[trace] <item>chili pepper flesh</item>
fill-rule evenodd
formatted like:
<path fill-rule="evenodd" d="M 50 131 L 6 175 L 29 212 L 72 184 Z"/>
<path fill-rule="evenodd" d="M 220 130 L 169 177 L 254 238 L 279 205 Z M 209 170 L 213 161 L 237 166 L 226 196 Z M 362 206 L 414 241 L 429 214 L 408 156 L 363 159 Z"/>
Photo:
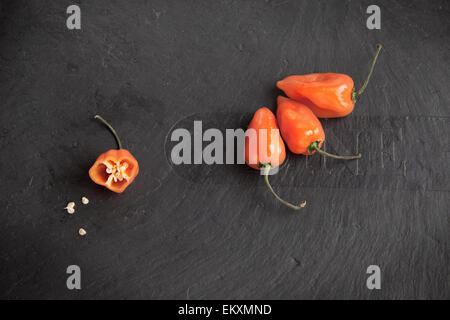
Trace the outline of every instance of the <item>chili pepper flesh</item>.
<path fill-rule="evenodd" d="M 321 147 L 325 139 L 325 134 L 319 119 L 315 115 L 306 105 L 297 101 L 285 97 L 279 96 L 277 100 L 278 105 L 277 112 L 277 118 L 281 133 L 282 136 L 288 147 L 293 153 L 298 154 L 311 155 L 317 152 L 322 155 L 338 159 L 349 160 L 361 158 L 361 154 L 353 156 L 342 156 L 331 154 L 322 150 Z"/>
<path fill-rule="evenodd" d="M 289 98 L 301 102 L 311 109 L 316 116 L 320 118 L 334 118 L 347 116 L 353 111 L 357 97 L 361 95 L 365 90 L 373 73 L 375 65 L 383 45 L 378 44 L 369 72 L 362 86 L 359 90 L 355 90 L 354 82 L 352 78 L 346 74 L 334 73 L 315 73 L 303 75 L 291 75 L 277 82 L 277 87 L 283 91 Z"/>
<path fill-rule="evenodd" d="M 302 208 L 306 205 L 306 200 L 297 206 L 284 200 L 275 192 L 270 184 L 268 177 L 271 168 L 275 168 L 281 165 L 285 160 L 285 146 L 280 134 L 275 115 L 267 108 L 260 108 L 255 113 L 248 127 L 249 130 L 254 129 L 256 134 L 256 139 L 252 140 L 247 136 L 245 140 L 245 161 L 247 165 L 256 170 L 261 170 L 266 186 L 276 199 L 291 209 L 298 210 Z M 264 146 L 260 146 L 260 139 L 268 144 Z M 260 147 L 262 147 L 267 152 L 259 152 Z"/>
<path fill-rule="evenodd" d="M 94 182 L 105 187 L 114 192 L 121 193 L 133 182 L 139 171 L 139 166 L 137 161 L 129 151 L 122 148 L 122 145 L 118 135 L 112 126 L 104 119 L 100 116 L 96 114 L 95 118 L 101 121 L 111 132 L 115 138 L 118 146 L 118 150 L 110 150 L 100 155 L 92 166 L 89 171 L 89 175 Z"/>

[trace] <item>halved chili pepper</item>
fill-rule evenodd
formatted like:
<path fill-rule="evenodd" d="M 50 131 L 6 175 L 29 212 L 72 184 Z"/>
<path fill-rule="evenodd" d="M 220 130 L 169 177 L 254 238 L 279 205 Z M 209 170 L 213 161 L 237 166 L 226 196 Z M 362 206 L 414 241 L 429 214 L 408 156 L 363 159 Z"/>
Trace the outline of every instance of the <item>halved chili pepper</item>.
<path fill-rule="evenodd" d="M 256 170 L 261 170 L 267 187 L 277 200 L 289 207 L 295 210 L 299 210 L 306 205 L 306 200 L 298 205 L 294 205 L 282 199 L 278 195 L 273 189 L 269 182 L 268 176 L 272 168 L 276 168 L 284 162 L 286 157 L 285 146 L 280 134 L 275 115 L 267 108 L 264 107 L 257 110 L 252 119 L 246 132 L 245 145 L 245 163 Z"/>
<path fill-rule="evenodd" d="M 341 156 L 328 153 L 320 149 L 325 139 L 325 134 L 322 126 L 319 120 L 307 106 L 297 101 L 285 97 L 279 96 L 277 100 L 278 104 L 277 113 L 277 118 L 281 133 L 282 136 L 290 151 L 296 154 L 312 155 L 313 153 L 317 152 L 323 155 L 338 159 L 348 160 L 361 158 L 361 154 L 353 156 Z"/>
<path fill-rule="evenodd" d="M 378 43 L 376 53 L 373 60 L 367 77 L 361 89 L 356 91 L 354 88 L 354 83 L 351 77 L 345 74 L 333 73 L 316 73 L 304 75 L 295 75 L 289 76 L 282 80 L 277 82 L 277 86 L 290 98 L 301 102 L 307 105 L 314 113 L 318 118 L 330 118 L 343 117 L 349 114 L 353 111 L 357 97 L 363 93 L 367 86 L 374 69 L 375 64 L 381 49 L 382 45 Z"/>
<path fill-rule="evenodd" d="M 118 150 L 110 150 L 100 155 L 90 169 L 89 174 L 90 178 L 96 183 L 103 186 L 116 193 L 121 193 L 133 182 L 139 171 L 139 166 L 137 161 L 129 151 L 123 148 L 119 138 L 113 127 L 105 120 L 101 116 L 97 115 L 94 117 L 99 120 L 108 127 L 116 139 L 118 146 Z"/>

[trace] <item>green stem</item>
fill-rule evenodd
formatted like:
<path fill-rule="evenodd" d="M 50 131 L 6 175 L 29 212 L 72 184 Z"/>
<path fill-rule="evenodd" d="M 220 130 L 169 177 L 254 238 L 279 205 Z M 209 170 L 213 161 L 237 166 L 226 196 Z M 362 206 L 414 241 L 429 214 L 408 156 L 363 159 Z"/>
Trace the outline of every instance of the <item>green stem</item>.
<path fill-rule="evenodd" d="M 108 128 L 114 136 L 118 145 L 118 149 L 122 149 L 122 145 L 117 133 L 116 132 L 112 126 L 104 119 L 99 115 L 96 115 L 95 118 L 96 119 L 100 120 L 104 125 L 108 127 Z"/>
<path fill-rule="evenodd" d="M 295 210 L 299 210 L 306 206 L 306 201 L 301 202 L 298 206 L 292 204 L 286 201 L 279 197 L 277 193 L 275 192 L 270 184 L 268 179 L 269 173 L 271 166 L 270 164 L 261 164 L 261 170 L 265 170 L 263 172 L 265 183 L 267 187 L 277 200 L 278 200 L 285 205 Z"/>
<path fill-rule="evenodd" d="M 359 153 L 358 155 L 350 156 L 343 156 L 331 154 L 320 149 L 319 147 L 320 141 L 314 141 L 308 148 L 308 152 L 310 153 L 314 153 L 312 152 L 316 151 L 320 154 L 326 156 L 336 159 L 348 160 L 359 159 L 363 156 Z"/>
<path fill-rule="evenodd" d="M 382 46 L 381 44 L 377 44 L 377 50 L 372 62 L 369 72 L 364 82 L 362 87 L 357 91 L 353 91 L 352 96 L 354 102 L 356 101 L 356 97 L 362 94 L 366 88 L 368 84 L 372 74 L 379 54 L 382 48 Z"/>

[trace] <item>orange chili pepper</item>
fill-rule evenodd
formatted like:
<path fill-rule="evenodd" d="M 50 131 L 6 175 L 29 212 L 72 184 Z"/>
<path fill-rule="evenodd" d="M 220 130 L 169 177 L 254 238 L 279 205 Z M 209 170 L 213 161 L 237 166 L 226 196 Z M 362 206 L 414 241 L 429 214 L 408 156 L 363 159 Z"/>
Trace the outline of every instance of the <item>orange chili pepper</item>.
<path fill-rule="evenodd" d="M 118 150 L 110 150 L 100 155 L 90 169 L 89 174 L 90 178 L 96 183 L 103 186 L 116 193 L 121 193 L 133 182 L 139 171 L 139 166 L 137 161 L 129 151 L 123 148 L 119 138 L 116 132 L 110 124 L 100 116 L 96 114 L 95 118 L 98 119 L 106 125 L 115 137 L 118 145 Z"/>
<path fill-rule="evenodd" d="M 277 100 L 278 104 L 277 113 L 277 118 L 281 133 L 282 136 L 290 151 L 296 154 L 312 155 L 313 153 L 317 152 L 323 155 L 338 159 L 343 159 L 348 160 L 361 158 L 361 154 L 354 156 L 339 156 L 328 153 L 320 149 L 325 139 L 325 134 L 322 126 L 319 120 L 307 106 L 297 101 L 285 97 L 279 96 Z"/>
<path fill-rule="evenodd" d="M 257 110 L 252 119 L 247 130 L 245 140 L 245 163 L 254 169 L 261 170 L 267 187 L 277 200 L 289 207 L 295 210 L 299 210 L 307 204 L 305 200 L 297 206 L 290 203 L 280 198 L 269 183 L 268 176 L 271 168 L 275 168 L 279 166 L 284 162 L 286 157 L 285 146 L 280 134 L 275 115 L 267 108 L 264 107 Z"/>
<path fill-rule="evenodd" d="M 301 102 L 307 105 L 314 113 L 318 118 L 330 118 L 343 117 L 349 114 L 353 111 L 357 97 L 363 93 L 367 86 L 371 76 L 382 45 L 378 43 L 376 53 L 367 77 L 361 89 L 355 91 L 354 87 L 354 83 L 351 77 L 345 74 L 333 73 L 316 73 L 304 75 L 295 75 L 289 76 L 282 80 L 277 82 L 277 86 L 290 98 Z"/>

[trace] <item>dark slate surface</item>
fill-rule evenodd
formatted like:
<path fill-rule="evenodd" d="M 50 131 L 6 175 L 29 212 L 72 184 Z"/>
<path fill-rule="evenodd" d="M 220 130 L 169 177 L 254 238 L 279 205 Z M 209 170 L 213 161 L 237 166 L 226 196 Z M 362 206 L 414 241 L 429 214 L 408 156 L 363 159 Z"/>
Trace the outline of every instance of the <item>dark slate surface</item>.
<path fill-rule="evenodd" d="M 449 277 L 450 106 L 449 51 L 450 6 L 448 1 L 376 1 L 382 11 L 382 30 L 366 29 L 366 8 L 374 1 L 79 1 L 82 12 L 82 31 L 69 31 L 66 27 L 66 9 L 73 1 L 1 1 L 0 42 L 0 175 L 0 298 L 34 298 L 288 298 L 355 298 L 359 299 L 404 298 L 450 298 Z M 323 121 L 329 150 L 343 153 L 364 152 L 362 161 L 345 163 L 290 155 L 279 174 L 271 178 L 277 191 L 291 201 L 307 199 L 308 207 L 297 214 L 277 203 L 266 190 L 259 175 L 245 166 L 195 166 L 174 167 L 167 158 L 172 144 L 166 139 L 173 128 L 192 126 L 192 120 L 204 120 L 204 127 L 232 128 L 245 127 L 254 111 L 264 105 L 274 110 L 277 93 L 275 82 L 286 75 L 316 72 L 347 72 L 360 86 L 378 41 L 385 45 L 371 83 L 349 118 Z M 138 159 L 142 170 L 135 182 L 123 195 L 116 195 L 93 184 L 86 173 L 98 155 L 115 145 L 111 134 L 92 118 L 97 112 L 113 123 L 126 146 Z M 75 263 L 82 269 L 82 291 L 69 291 L 66 287 L 66 267 Z M 366 268 L 373 263 L 382 269 L 382 289 L 371 291 L 366 288 Z M 77 213 L 71 217 L 62 208 L 70 201 L 77 201 Z M 92 200 L 88 207 L 80 204 L 81 195 Z M 87 229 L 87 237 L 78 236 L 79 227 Z"/>

